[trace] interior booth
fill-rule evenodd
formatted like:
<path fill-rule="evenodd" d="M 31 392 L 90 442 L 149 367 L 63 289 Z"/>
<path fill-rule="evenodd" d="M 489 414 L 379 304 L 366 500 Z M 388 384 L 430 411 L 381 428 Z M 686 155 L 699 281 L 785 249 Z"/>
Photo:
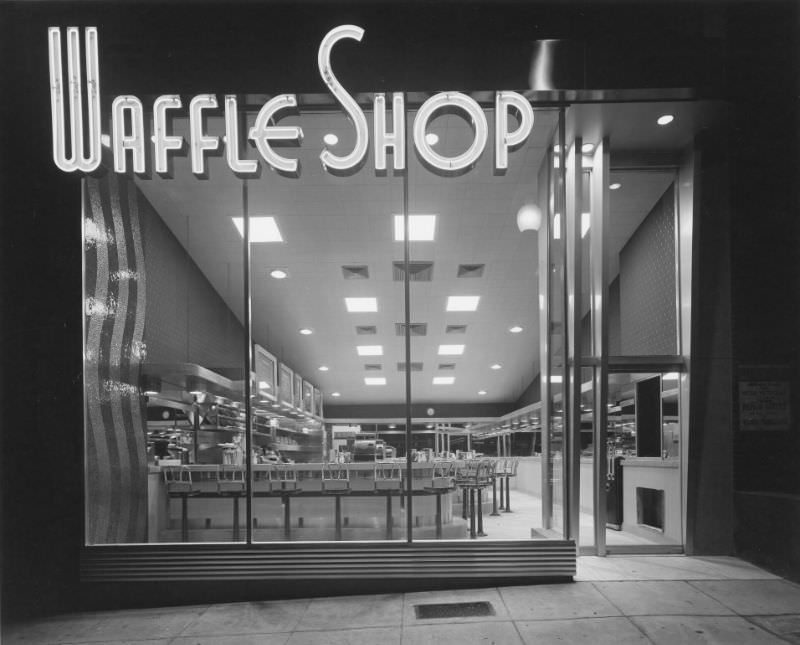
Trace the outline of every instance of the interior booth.
<path fill-rule="evenodd" d="M 81 576 L 93 581 L 251 579 L 570 579 L 579 554 L 682 552 L 685 544 L 692 298 L 693 217 L 702 179 L 698 133 L 715 129 L 722 109 L 683 90 L 595 93 L 503 88 L 484 91 L 417 92 L 413 86 L 386 93 L 336 85 L 337 48 L 357 59 L 359 30 L 345 25 L 320 36 L 319 65 L 329 93 L 107 97 L 114 130 L 102 136 L 100 170 L 82 179 L 85 421 L 85 539 Z"/>

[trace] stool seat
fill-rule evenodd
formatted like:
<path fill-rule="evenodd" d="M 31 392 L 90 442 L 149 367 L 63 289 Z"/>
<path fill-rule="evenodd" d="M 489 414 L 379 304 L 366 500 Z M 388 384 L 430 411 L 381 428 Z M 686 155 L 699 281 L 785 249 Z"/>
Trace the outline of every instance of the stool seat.
<path fill-rule="evenodd" d="M 297 471 L 288 464 L 281 463 L 279 464 L 273 464 L 270 469 L 272 493 L 279 495 L 285 495 L 299 492 L 302 490 L 297 477 Z"/>
<path fill-rule="evenodd" d="M 398 491 L 402 489 L 402 473 L 400 465 L 392 462 L 376 462 L 373 475 L 374 487 L 375 491 Z"/>
<path fill-rule="evenodd" d="M 331 493 L 342 492 L 350 492 L 350 482 L 345 480 L 323 480 L 322 484 L 322 488 L 323 492 Z"/>
<path fill-rule="evenodd" d="M 434 477 L 431 481 L 426 484 L 425 489 L 440 490 L 444 491 L 452 489 L 455 485 L 455 480 L 451 477 L 444 477 L 440 478 Z"/>
<path fill-rule="evenodd" d="M 232 465 L 221 465 L 217 475 L 217 487 L 220 494 L 242 495 L 245 491 L 244 467 Z"/>
<path fill-rule="evenodd" d="M 164 466 L 162 470 L 166 489 L 168 494 L 173 495 L 178 495 L 191 494 L 193 490 L 191 471 L 187 466 L 183 465 L 181 466 Z"/>

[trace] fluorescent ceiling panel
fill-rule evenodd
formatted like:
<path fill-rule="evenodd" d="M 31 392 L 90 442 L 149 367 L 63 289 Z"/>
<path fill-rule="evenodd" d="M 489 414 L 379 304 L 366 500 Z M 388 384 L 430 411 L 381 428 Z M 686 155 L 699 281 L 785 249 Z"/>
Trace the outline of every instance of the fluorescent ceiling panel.
<path fill-rule="evenodd" d="M 282 242 L 283 238 L 278 228 L 274 217 L 268 216 L 266 217 L 251 217 L 249 230 L 250 236 L 251 243 L 277 242 Z M 244 223 L 242 217 L 232 217 L 233 222 L 240 235 L 244 238 Z"/>
<path fill-rule="evenodd" d="M 480 296 L 449 296 L 447 300 L 446 310 L 452 312 L 476 311 L 480 300 Z"/>
<path fill-rule="evenodd" d="M 440 345 L 438 349 L 438 355 L 460 355 L 464 353 L 465 345 Z"/>
<path fill-rule="evenodd" d="M 410 241 L 433 241 L 435 237 L 436 215 L 409 215 L 409 237 Z M 404 241 L 404 220 L 403 215 L 394 215 L 394 237 L 395 241 Z"/>
<path fill-rule="evenodd" d="M 362 346 L 357 346 L 356 348 L 359 356 L 379 356 L 383 355 L 383 350 L 381 345 L 366 345 Z"/>
<path fill-rule="evenodd" d="M 447 376 L 439 376 L 437 377 L 433 377 L 433 385 L 451 385 L 455 382 L 455 377 Z"/>
<path fill-rule="evenodd" d="M 364 377 L 364 381 L 366 385 L 386 385 L 386 377 Z"/>
<path fill-rule="evenodd" d="M 345 297 L 345 304 L 348 312 L 354 313 L 371 312 L 378 312 L 377 298 L 371 297 Z"/>

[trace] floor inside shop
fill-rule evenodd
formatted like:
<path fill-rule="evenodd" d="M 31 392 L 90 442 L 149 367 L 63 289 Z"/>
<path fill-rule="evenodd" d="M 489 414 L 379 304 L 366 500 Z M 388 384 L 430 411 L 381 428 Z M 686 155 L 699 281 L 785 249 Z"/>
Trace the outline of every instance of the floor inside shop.
<path fill-rule="evenodd" d="M 499 510 L 499 515 L 495 516 L 483 511 L 483 527 L 485 535 L 474 539 L 492 540 L 559 539 L 563 537 L 559 529 L 541 529 L 541 496 L 511 489 L 511 513 Z M 650 546 L 678 546 L 668 542 L 657 531 L 652 531 L 652 537 L 636 534 L 623 530 L 606 529 L 606 543 L 610 546 L 649 545 Z M 580 516 L 580 547 L 589 547 L 593 545 L 594 520 L 591 513 L 581 511 Z M 562 511 L 557 505 L 554 509 L 554 517 L 560 517 Z M 469 522 L 465 522 L 464 532 L 469 537 Z M 463 521 L 455 517 L 453 521 Z"/>

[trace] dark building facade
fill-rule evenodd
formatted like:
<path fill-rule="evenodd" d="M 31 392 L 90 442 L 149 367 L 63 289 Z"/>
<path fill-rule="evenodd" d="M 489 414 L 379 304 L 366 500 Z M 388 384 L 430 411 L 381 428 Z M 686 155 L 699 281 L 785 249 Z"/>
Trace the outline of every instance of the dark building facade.
<path fill-rule="evenodd" d="M 2 104 L 3 384 L 2 478 L 4 614 L 10 616 L 113 604 L 172 604 L 190 600 L 362 592 L 441 585 L 413 575 L 414 552 L 407 557 L 408 575 L 389 582 L 373 576 L 330 576 L 310 590 L 309 577 L 276 584 L 274 579 L 126 582 L 87 580 L 85 571 L 103 572 L 93 546 L 146 541 L 135 517 L 146 514 L 148 465 L 143 462 L 137 497 L 113 489 L 122 479 L 113 460 L 97 459 L 87 413 L 86 296 L 97 286 L 83 281 L 87 262 L 98 262 L 80 243 L 87 237 L 79 214 L 94 194 L 135 204 L 148 257 L 148 347 L 150 363 L 179 363 L 185 351 L 197 363 L 221 368 L 248 334 L 218 288 L 213 288 L 156 213 L 157 195 L 129 175 L 64 173 L 53 164 L 47 27 L 96 26 L 101 36 L 103 114 L 109 114 L 111 97 L 134 94 L 145 101 L 172 92 L 188 98 L 205 92 L 253 97 L 289 92 L 315 97 L 326 90 L 315 63 L 320 39 L 338 24 L 360 25 L 368 35 L 357 49 L 343 50 L 335 65 L 341 82 L 355 92 L 416 92 L 426 95 L 450 88 L 473 94 L 504 88 L 533 89 L 531 60 L 537 41 L 558 40 L 541 123 L 567 105 L 646 103 L 647 98 L 719 105 L 726 118 L 691 131 L 699 189 L 695 193 L 691 253 L 691 356 L 682 369 L 689 375 L 682 513 L 683 537 L 673 546 L 683 553 L 738 555 L 795 580 L 800 579 L 800 432 L 797 417 L 800 389 L 800 264 L 798 260 L 798 114 L 800 14 L 792 2 L 563 3 L 383 2 L 329 3 L 46 3 L 6 3 L 2 8 L 5 99 Z M 632 266 L 653 260 L 646 246 L 674 236 L 673 188 L 667 188 L 619 253 L 620 280 L 609 285 L 610 310 L 607 355 L 679 355 L 670 345 L 651 340 L 675 337 L 680 322 L 658 307 L 679 297 L 654 290 Z M 507 402 L 435 406 L 443 417 L 498 418 L 535 402 L 542 383 L 529 377 Z M 326 400 L 325 417 L 344 422 L 377 417 L 424 417 L 428 403 L 356 404 Z M 751 415 L 771 394 L 778 408 L 773 415 Z M 465 546 L 444 544 L 437 552 L 444 562 Z M 196 309 L 170 306 L 187 292 Z M 462 579 L 461 584 L 504 577 L 501 573 Z M 187 545 L 171 544 L 161 550 L 167 559 Z M 181 343 L 202 337 L 207 332 L 196 353 Z M 623 303 L 633 302 L 633 314 L 618 316 Z M 399 549 L 384 556 L 383 564 L 402 557 Z M 535 435 L 523 450 L 538 453 Z M 189 324 L 196 324 L 197 335 L 181 335 Z M 337 558 L 325 546 L 315 556 Z M 92 514 L 105 503 L 112 515 Z M 675 249 L 662 262 L 668 273 Z M 778 418 L 775 430 L 761 422 Z"/>

